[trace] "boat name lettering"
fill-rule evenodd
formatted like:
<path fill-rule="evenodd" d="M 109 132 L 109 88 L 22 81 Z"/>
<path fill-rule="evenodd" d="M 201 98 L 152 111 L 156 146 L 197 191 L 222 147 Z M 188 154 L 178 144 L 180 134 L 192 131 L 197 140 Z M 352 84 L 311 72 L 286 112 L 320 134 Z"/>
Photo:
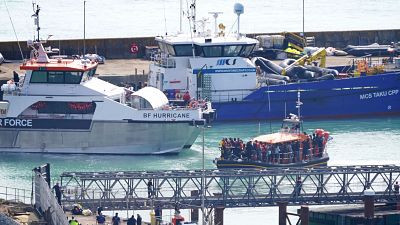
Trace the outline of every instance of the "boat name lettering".
<path fill-rule="evenodd" d="M 181 118 L 188 119 L 190 115 L 189 113 L 171 113 L 167 112 L 169 113 L 145 113 L 143 114 L 143 118 L 161 119 L 170 119 L 168 118 L 175 119 L 179 119 Z"/>
<path fill-rule="evenodd" d="M 370 99 L 373 98 L 384 97 L 389 96 L 398 95 L 400 91 L 398 90 L 400 89 L 392 89 L 394 90 L 384 91 L 377 92 L 362 94 L 360 96 L 360 100 Z"/>
<path fill-rule="evenodd" d="M 0 127 L 32 127 L 32 120 L 30 119 L 20 119 L 10 118 L 6 118 L 4 119 L 0 119 Z"/>

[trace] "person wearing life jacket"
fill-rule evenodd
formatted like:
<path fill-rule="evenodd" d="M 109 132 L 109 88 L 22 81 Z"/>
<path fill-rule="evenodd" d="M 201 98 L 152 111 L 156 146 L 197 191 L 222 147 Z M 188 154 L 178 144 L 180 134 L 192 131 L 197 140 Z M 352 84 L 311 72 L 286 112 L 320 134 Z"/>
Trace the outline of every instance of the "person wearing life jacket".
<path fill-rule="evenodd" d="M 182 98 L 184 101 L 186 106 L 187 105 L 188 105 L 191 99 L 191 97 L 188 91 L 186 91 Z"/>
<path fill-rule="evenodd" d="M 79 225 L 79 222 L 72 216 L 71 220 L 69 220 L 69 225 Z"/>

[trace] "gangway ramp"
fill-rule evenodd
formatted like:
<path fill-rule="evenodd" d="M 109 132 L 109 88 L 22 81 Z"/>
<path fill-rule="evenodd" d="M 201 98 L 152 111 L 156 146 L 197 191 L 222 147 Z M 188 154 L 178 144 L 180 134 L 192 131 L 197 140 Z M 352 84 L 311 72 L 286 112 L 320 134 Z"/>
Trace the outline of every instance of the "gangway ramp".
<path fill-rule="evenodd" d="M 290 205 L 322 205 L 362 203 L 365 190 L 370 189 L 375 192 L 375 202 L 380 203 L 396 202 L 396 196 L 393 186 L 396 181 L 400 181 L 400 166 L 392 165 L 370 165 L 368 166 L 337 166 L 318 168 L 297 168 L 262 170 L 221 170 L 211 169 L 203 171 L 199 170 L 138 171 L 100 172 L 66 172 L 61 175 L 61 184 L 64 189 L 64 204 L 70 204 L 77 203 L 81 204 L 86 208 L 96 208 L 100 206 L 109 210 L 138 209 L 150 209 L 155 205 L 159 205 L 164 209 L 172 209 L 177 206 L 182 209 L 193 209 L 202 207 L 202 197 L 199 193 L 204 193 L 204 207 L 209 208 L 262 207 L 275 206 L 280 202 L 286 202 Z M 152 185 L 148 186 L 150 180 Z M 201 181 L 204 176 L 204 183 Z M 298 178 L 301 182 L 297 182 Z"/>

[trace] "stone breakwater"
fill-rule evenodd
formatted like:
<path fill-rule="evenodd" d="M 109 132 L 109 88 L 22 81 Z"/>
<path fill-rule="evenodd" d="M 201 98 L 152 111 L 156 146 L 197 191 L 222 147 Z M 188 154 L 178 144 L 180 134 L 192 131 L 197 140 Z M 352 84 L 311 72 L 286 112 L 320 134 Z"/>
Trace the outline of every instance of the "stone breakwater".
<path fill-rule="evenodd" d="M 343 48 L 348 45 L 366 45 L 374 43 L 385 44 L 400 41 L 400 29 L 396 29 L 392 30 L 374 30 L 352 31 L 340 31 L 318 32 L 307 32 L 306 37 L 315 36 L 315 45 L 321 47 L 328 47 Z M 99 54 L 106 57 L 106 59 L 120 59 L 143 58 L 146 54 L 146 46 L 154 46 L 156 45 L 154 37 L 133 37 L 131 38 L 118 38 L 96 39 L 86 39 L 86 52 Z M 74 40 L 49 40 L 46 45 L 55 48 L 59 48 L 62 55 L 72 55 L 81 54 L 83 51 L 83 39 L 76 39 Z M 12 42 L 0 42 L 0 50 L 4 57 L 9 60 L 18 60 L 22 58 L 16 41 Z M 26 45 L 25 40 L 19 43 L 21 43 L 23 54 L 25 57 L 29 56 L 30 50 Z M 138 53 L 132 53 L 131 49 L 132 46 L 138 46 Z M 249 37 L 254 37 L 261 34 L 248 34 Z"/>

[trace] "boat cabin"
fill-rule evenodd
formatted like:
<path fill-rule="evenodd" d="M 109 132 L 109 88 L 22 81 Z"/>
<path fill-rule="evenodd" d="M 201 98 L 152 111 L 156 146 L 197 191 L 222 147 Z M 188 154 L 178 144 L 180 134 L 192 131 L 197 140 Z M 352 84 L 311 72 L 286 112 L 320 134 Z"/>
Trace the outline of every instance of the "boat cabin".
<path fill-rule="evenodd" d="M 157 88 L 168 93 L 168 99 L 175 99 L 176 93 L 184 93 L 189 90 L 190 96 L 200 99 L 208 99 L 214 101 L 240 101 L 257 87 L 256 70 L 253 64 L 248 58 L 257 43 L 257 40 L 245 37 L 228 36 L 224 37 L 218 36 L 194 37 L 179 35 L 175 36 L 161 37 L 155 37 L 161 51 L 153 57 L 150 67 L 149 78 L 149 85 Z"/>

